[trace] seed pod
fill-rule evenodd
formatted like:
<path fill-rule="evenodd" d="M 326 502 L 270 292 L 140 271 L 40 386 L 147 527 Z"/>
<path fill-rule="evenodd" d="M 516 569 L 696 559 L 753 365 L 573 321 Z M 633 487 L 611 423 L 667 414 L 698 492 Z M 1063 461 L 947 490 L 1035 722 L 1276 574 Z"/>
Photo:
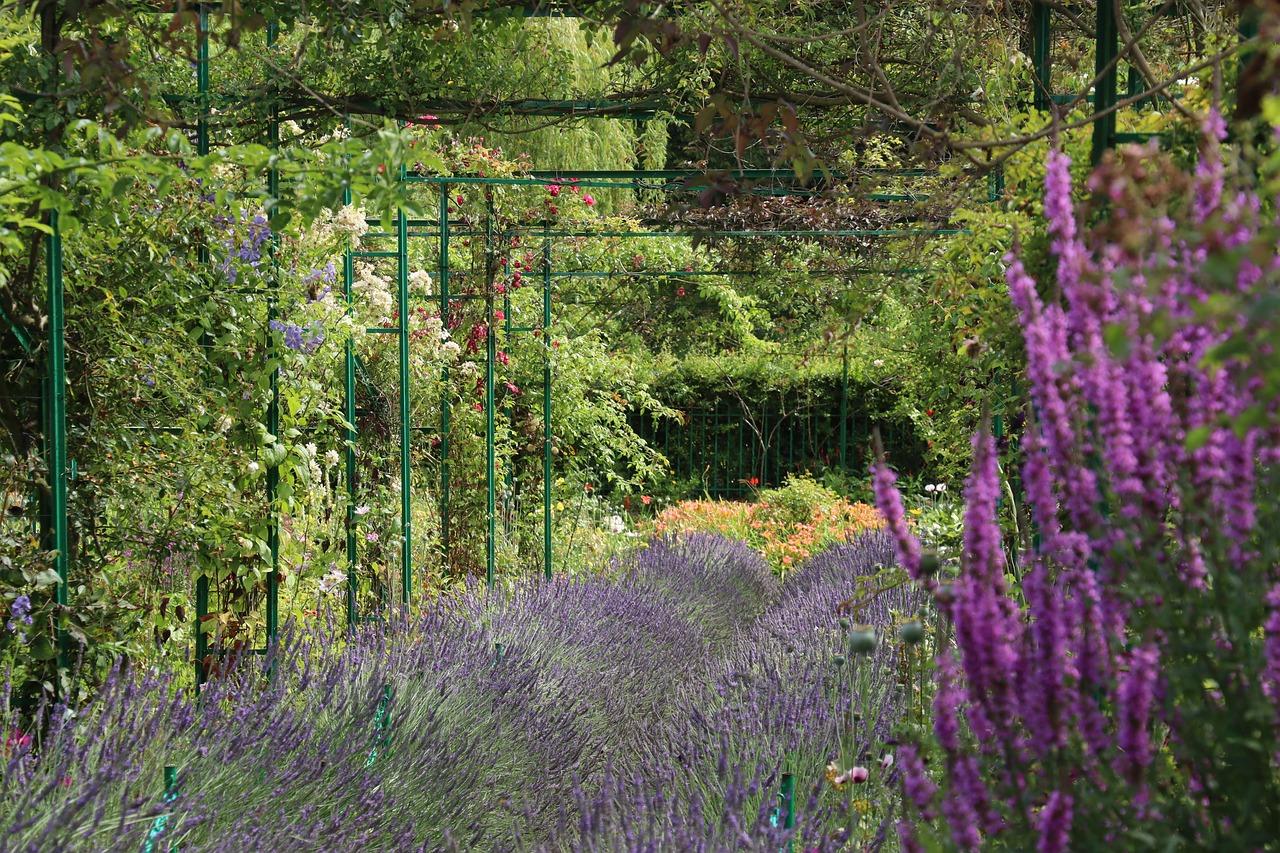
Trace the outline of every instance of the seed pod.
<path fill-rule="evenodd" d="M 871 653 L 875 649 L 877 642 L 877 638 L 874 630 L 870 628 L 865 628 L 851 632 L 849 642 L 851 651 L 856 654 L 866 654 Z"/>
<path fill-rule="evenodd" d="M 900 640 L 904 643 L 909 645 L 913 645 L 921 641 L 924 637 L 924 630 L 922 624 L 918 621 L 913 620 L 902 625 L 899 629 L 898 635 Z"/>

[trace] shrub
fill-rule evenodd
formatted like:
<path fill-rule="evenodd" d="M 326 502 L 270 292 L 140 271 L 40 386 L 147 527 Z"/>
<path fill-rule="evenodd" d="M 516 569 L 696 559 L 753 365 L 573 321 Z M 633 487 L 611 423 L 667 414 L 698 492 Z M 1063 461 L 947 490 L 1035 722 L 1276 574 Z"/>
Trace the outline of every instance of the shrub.
<path fill-rule="evenodd" d="M 784 487 L 762 491 L 756 503 L 717 501 L 683 501 L 662 511 L 655 520 L 655 530 L 660 534 L 693 531 L 713 532 L 744 541 L 760 552 L 779 575 L 785 576 L 805 560 L 835 542 L 845 541 L 867 530 L 879 527 L 883 522 L 873 507 L 860 503 L 849 503 L 808 477 L 789 477 Z"/>

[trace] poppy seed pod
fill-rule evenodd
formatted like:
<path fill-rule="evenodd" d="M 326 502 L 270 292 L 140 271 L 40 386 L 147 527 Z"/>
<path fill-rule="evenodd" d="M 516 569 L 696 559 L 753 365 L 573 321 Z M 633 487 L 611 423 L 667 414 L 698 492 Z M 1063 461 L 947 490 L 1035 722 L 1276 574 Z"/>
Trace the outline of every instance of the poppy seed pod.
<path fill-rule="evenodd" d="M 852 632 L 849 634 L 849 643 L 851 651 L 856 654 L 868 654 L 876 649 L 877 639 L 874 629 L 868 628 L 863 628 Z"/>
<path fill-rule="evenodd" d="M 918 621 L 912 621 L 904 624 L 899 628 L 898 635 L 900 640 L 904 643 L 909 645 L 913 645 L 921 641 L 924 637 L 924 630 L 922 624 Z"/>

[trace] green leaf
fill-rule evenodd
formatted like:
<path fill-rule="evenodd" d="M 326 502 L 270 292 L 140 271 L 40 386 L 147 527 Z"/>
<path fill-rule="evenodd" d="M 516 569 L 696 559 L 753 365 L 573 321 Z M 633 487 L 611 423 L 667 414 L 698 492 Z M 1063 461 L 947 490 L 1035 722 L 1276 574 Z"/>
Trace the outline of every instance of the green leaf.
<path fill-rule="evenodd" d="M 1212 433 L 1212 427 L 1208 426 L 1202 426 L 1194 429 L 1189 432 L 1186 439 L 1185 444 L 1187 451 L 1193 451 L 1198 450 L 1206 445 Z"/>
<path fill-rule="evenodd" d="M 44 569 L 35 575 L 31 582 L 38 588 L 44 588 L 58 584 L 61 579 L 57 572 L 52 569 Z"/>
<path fill-rule="evenodd" d="M 111 197 L 113 200 L 123 197 L 133 185 L 136 179 L 133 175 L 127 174 L 119 177 L 114 183 L 111 189 Z"/>
<path fill-rule="evenodd" d="M 36 660 L 51 660 L 56 656 L 56 652 L 49 638 L 43 635 L 39 635 L 33 640 L 29 648 L 29 653 L 32 658 Z"/>

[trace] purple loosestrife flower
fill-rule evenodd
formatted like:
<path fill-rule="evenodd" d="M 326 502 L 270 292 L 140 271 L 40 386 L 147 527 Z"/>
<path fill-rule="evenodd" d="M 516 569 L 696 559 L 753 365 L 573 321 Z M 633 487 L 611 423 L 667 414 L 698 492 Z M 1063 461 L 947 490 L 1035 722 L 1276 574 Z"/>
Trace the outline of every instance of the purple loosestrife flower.
<path fill-rule="evenodd" d="M 925 820 L 932 820 L 936 815 L 934 800 L 938 791 L 937 786 L 930 777 L 917 748 L 913 745 L 908 744 L 898 748 L 897 761 L 901 768 L 903 791 L 906 797 L 915 807 Z"/>
<path fill-rule="evenodd" d="M 952 841 L 963 851 L 977 850 L 981 845 L 979 805 L 984 797 L 976 760 L 971 754 L 948 757 L 948 778 L 951 788 L 943 803 L 942 810 L 951 831 Z"/>
<path fill-rule="evenodd" d="M 1270 589 L 1266 597 L 1268 613 L 1264 627 L 1264 651 L 1265 665 L 1262 675 L 1262 691 L 1277 707 L 1277 716 L 1280 720 L 1280 583 Z"/>
<path fill-rule="evenodd" d="M 1043 525 L 1048 549 L 1065 557 L 1079 550 L 1082 542 L 1065 543 L 1059 540 L 1059 526 L 1056 519 L 1058 502 L 1062 503 L 1077 530 L 1090 530 L 1096 517 L 1097 485 L 1095 473 L 1079 461 L 1082 454 L 1072 411 L 1077 393 L 1073 377 L 1062 376 L 1063 366 L 1070 363 L 1064 311 L 1057 305 L 1045 305 L 1038 295 L 1035 282 L 1026 272 L 1021 260 L 1011 253 L 1005 257 L 1007 265 L 1006 276 L 1012 302 L 1019 312 L 1027 351 L 1027 374 L 1030 381 L 1030 394 L 1037 416 L 1037 439 L 1044 452 L 1043 474 L 1037 471 L 1030 475 L 1039 482 L 1051 475 L 1063 496 L 1061 501 L 1050 501 L 1041 487 L 1029 495 L 1034 501 L 1035 518 Z"/>
<path fill-rule="evenodd" d="M 1139 784 L 1152 756 L 1149 727 L 1158 679 L 1159 653 L 1153 645 L 1134 648 L 1127 657 L 1128 670 L 1121 674 L 1117 697 L 1119 718 L 1117 744 L 1121 753 L 1117 760 L 1118 770 L 1133 784 Z"/>
<path fill-rule="evenodd" d="M 1054 790 L 1039 815 L 1039 837 L 1036 849 L 1038 853 L 1062 853 L 1069 850 L 1072 821 L 1073 799 L 1070 794 Z"/>
<path fill-rule="evenodd" d="M 911 531 L 907 521 L 901 496 L 894 484 L 896 480 L 896 474 L 882 462 L 877 462 L 873 467 L 873 486 L 877 508 L 886 520 L 886 526 L 893 536 L 897 549 L 899 563 L 913 579 L 924 582 L 927 586 L 935 583 L 932 578 L 922 579 L 920 574 L 921 558 L 921 546 L 919 540 Z"/>
<path fill-rule="evenodd" d="M 920 843 L 916 835 L 914 827 L 908 821 L 902 820 L 897 822 L 896 828 L 900 846 L 902 853 L 924 853 L 924 848 Z"/>
<path fill-rule="evenodd" d="M 1202 156 L 1198 159 L 1195 173 L 1196 181 L 1192 212 L 1193 221 L 1198 224 L 1204 224 L 1220 209 L 1223 192 L 1223 181 L 1225 172 L 1219 151 L 1219 143 L 1225 140 L 1227 135 L 1226 124 L 1217 108 L 1212 107 L 1206 117 L 1202 129 Z"/>
<path fill-rule="evenodd" d="M 969 695 L 968 713 L 970 722 L 978 739 L 992 749 L 1010 746 L 1016 716 L 1013 676 L 1017 668 L 1018 657 L 1015 647 L 1020 632 L 1018 616 L 1012 600 L 1005 594 L 1003 549 L 996 511 L 1000 488 L 994 440 L 987 430 L 975 435 L 973 469 L 966 486 L 966 502 L 963 564 L 952 609 Z"/>
<path fill-rule="evenodd" d="M 1075 693 L 1077 705 L 1076 713 L 1084 740 L 1095 755 L 1101 754 L 1112 745 L 1100 700 L 1109 693 L 1109 682 L 1112 672 L 1111 660 L 1104 625 L 1104 603 L 1095 572 L 1086 566 L 1075 570 L 1070 574 L 1071 598 L 1069 610 L 1071 630 L 1070 636 L 1079 686 Z"/>
<path fill-rule="evenodd" d="M 949 651 L 940 652 L 936 661 L 935 677 L 936 687 L 933 703 L 935 738 L 943 750 L 949 754 L 959 752 L 961 748 L 958 720 L 964 700 L 962 689 L 959 683 L 960 673 L 954 658 Z"/>
<path fill-rule="evenodd" d="M 1074 702 L 1069 691 L 1075 677 L 1068 639 L 1069 615 L 1060 586 L 1052 577 L 1047 564 L 1040 559 L 1025 577 L 1024 590 L 1029 608 L 1032 646 L 1023 650 L 1021 697 L 1023 713 L 1031 735 L 1031 748 L 1042 757 L 1067 745 Z"/>
<path fill-rule="evenodd" d="M 1060 150 L 1051 149 L 1046 161 L 1045 196 L 1044 209 L 1052 250 L 1057 259 L 1057 283 L 1068 304 L 1066 319 L 1072 342 L 1077 347 L 1095 351 L 1101 344 L 1104 319 L 1111 308 L 1110 292 L 1093 280 L 1096 271 L 1088 250 L 1079 234 L 1072 197 L 1071 159 Z"/>

